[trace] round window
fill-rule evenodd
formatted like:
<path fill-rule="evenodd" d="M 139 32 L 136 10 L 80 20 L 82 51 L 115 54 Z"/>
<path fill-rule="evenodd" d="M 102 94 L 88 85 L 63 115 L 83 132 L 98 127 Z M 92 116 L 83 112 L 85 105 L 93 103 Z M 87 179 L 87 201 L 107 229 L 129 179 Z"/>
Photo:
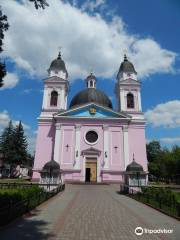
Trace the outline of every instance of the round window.
<path fill-rule="evenodd" d="M 85 137 L 87 142 L 91 143 L 92 144 L 96 142 L 97 142 L 98 138 L 98 134 L 94 131 L 90 131 L 88 132 L 87 132 Z"/>

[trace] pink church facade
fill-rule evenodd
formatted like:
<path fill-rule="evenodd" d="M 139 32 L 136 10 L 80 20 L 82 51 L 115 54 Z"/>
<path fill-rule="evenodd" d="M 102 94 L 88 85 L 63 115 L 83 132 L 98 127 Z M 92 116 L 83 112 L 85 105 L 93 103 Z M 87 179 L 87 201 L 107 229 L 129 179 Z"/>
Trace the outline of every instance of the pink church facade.
<path fill-rule="evenodd" d="M 53 159 L 60 165 L 62 178 L 66 182 L 124 182 L 124 173 L 127 167 L 133 160 L 134 155 L 136 162 L 142 166 L 144 171 L 147 172 L 146 142 L 145 139 L 145 122 L 141 107 L 140 83 L 137 79 L 137 74 L 132 64 L 125 58 L 120 67 L 117 78 L 117 82 L 115 86 L 115 90 L 117 102 L 117 110 L 113 109 L 111 101 L 105 93 L 96 89 L 96 77 L 91 73 L 86 80 L 87 87 L 72 98 L 69 108 L 67 108 L 67 101 L 69 89 L 68 75 L 65 64 L 60 55 L 51 64 L 49 71 L 49 76 L 45 81 L 42 111 L 38 120 L 38 130 L 35 155 L 35 160 L 33 172 L 33 180 L 40 180 L 40 172 L 45 164 Z"/>

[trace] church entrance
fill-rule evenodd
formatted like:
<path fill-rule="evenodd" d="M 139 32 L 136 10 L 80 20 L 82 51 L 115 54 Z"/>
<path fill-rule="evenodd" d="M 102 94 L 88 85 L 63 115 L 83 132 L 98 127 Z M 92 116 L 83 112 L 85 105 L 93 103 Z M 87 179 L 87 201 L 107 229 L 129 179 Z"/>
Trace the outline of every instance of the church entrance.
<path fill-rule="evenodd" d="M 86 174 L 85 177 L 85 181 L 88 182 L 96 182 L 97 180 L 97 159 L 89 159 L 89 157 L 86 161 L 85 174 Z"/>

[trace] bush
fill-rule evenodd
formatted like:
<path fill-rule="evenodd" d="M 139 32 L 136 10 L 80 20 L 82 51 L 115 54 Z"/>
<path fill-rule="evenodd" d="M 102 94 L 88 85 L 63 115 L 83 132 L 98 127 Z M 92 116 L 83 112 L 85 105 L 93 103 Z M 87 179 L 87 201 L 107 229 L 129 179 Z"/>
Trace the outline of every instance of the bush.
<path fill-rule="evenodd" d="M 11 204 L 13 205 L 17 203 L 18 202 L 26 200 L 30 198 L 32 199 L 35 198 L 43 192 L 43 190 L 37 186 L 34 186 L 25 188 L 7 189 L 4 189 L 0 190 L 0 208 L 2 208 Z"/>

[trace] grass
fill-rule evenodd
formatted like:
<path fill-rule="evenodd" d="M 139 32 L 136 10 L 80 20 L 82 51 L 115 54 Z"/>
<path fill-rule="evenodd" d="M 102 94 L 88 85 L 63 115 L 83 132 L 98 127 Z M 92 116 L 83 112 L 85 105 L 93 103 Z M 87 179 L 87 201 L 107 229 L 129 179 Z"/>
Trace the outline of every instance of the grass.
<path fill-rule="evenodd" d="M 129 196 L 145 204 L 147 204 L 157 209 L 161 210 L 169 215 L 177 217 L 179 217 L 179 209 L 177 208 L 180 208 L 180 192 L 176 192 L 172 191 L 168 188 L 163 188 L 149 187 L 145 187 L 147 188 L 142 188 L 142 192 L 141 193 L 131 194 Z"/>

